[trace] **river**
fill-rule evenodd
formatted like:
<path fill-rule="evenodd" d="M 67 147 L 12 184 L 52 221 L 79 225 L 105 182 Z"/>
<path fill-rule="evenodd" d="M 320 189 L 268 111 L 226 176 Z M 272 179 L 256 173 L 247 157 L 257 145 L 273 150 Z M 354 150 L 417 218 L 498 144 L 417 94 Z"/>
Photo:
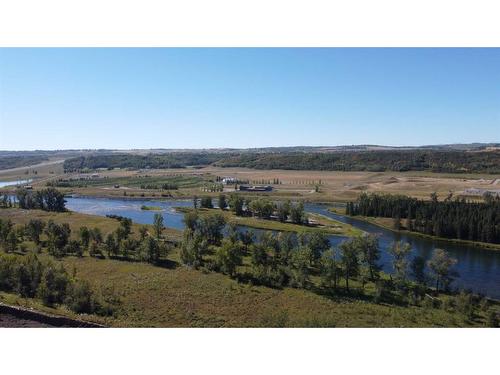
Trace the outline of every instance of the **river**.
<path fill-rule="evenodd" d="M 381 264 L 385 272 L 393 272 L 390 264 L 391 258 L 387 251 L 393 242 L 401 240 L 411 244 L 413 254 L 429 259 L 434 249 L 439 248 L 444 249 L 459 262 L 455 267 L 460 276 L 454 283 L 454 287 L 469 289 L 477 293 L 481 293 L 493 298 L 500 299 L 500 251 L 490 250 L 468 245 L 430 239 L 412 235 L 397 233 L 357 219 L 336 214 L 327 210 L 329 206 L 317 204 L 306 204 L 305 208 L 307 212 L 319 213 L 342 222 L 350 224 L 368 233 L 378 234 L 381 251 Z M 175 211 L 174 207 L 192 207 L 192 200 L 167 200 L 163 201 L 118 199 L 102 198 L 74 197 L 67 199 L 67 208 L 73 211 L 103 216 L 110 214 L 120 215 L 131 218 L 134 222 L 144 224 L 151 224 L 155 213 L 160 212 L 164 217 L 165 225 L 177 229 L 183 229 L 183 214 Z M 332 246 L 336 246 L 346 238 L 332 235 L 330 239 Z M 142 205 L 156 206 L 161 208 L 161 211 L 153 211 L 141 210 Z"/>

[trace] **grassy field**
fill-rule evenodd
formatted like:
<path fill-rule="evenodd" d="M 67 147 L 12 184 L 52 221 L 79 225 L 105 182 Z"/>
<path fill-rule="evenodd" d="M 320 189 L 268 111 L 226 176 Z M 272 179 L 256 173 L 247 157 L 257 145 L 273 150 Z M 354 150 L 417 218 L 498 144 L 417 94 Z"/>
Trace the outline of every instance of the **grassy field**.
<path fill-rule="evenodd" d="M 26 224 L 30 219 L 37 218 L 41 219 L 45 221 L 52 220 L 59 224 L 68 223 L 72 231 L 71 237 L 76 239 L 78 233 L 78 229 L 82 226 L 86 226 L 90 228 L 97 227 L 101 230 L 104 236 L 116 230 L 120 223 L 115 219 L 94 215 L 83 214 L 70 211 L 61 213 L 52 212 L 48 212 L 40 210 L 25 210 L 13 208 L 11 209 L 0 209 L 0 219 L 6 220 L 9 219 L 16 224 Z M 171 228 L 165 228 L 164 233 L 168 238 L 175 239 L 180 239 L 182 232 Z M 139 227 L 143 225 L 133 223 L 132 226 L 132 231 L 138 234 Z"/>
<path fill-rule="evenodd" d="M 92 258 L 86 255 L 81 258 L 70 256 L 57 260 L 78 277 L 89 281 L 96 290 L 111 290 L 121 301 L 116 317 L 81 316 L 81 318 L 117 327 L 276 327 L 284 326 L 297 327 L 467 327 L 484 325 L 485 316 L 481 311 L 470 321 L 458 313 L 439 308 L 373 303 L 374 286 L 368 283 L 362 297 L 334 296 L 323 295 L 318 286 L 317 276 L 312 277 L 313 286 L 310 290 L 288 288 L 278 289 L 238 282 L 224 275 L 203 269 L 197 270 L 181 265 L 178 247 L 168 255 L 167 266 L 158 266 L 130 261 Z M 0 218 L 9 218 L 16 223 L 24 223 L 30 218 L 52 219 L 57 222 L 68 222 L 73 230 L 83 225 L 91 227 L 99 226 L 104 233 L 115 229 L 118 224 L 114 219 L 71 213 L 51 213 L 13 209 L 0 210 Z M 43 306 L 36 300 L 22 298 L 12 294 L 0 293 L 0 301 L 13 305 L 26 306 L 48 312 L 75 317 L 75 314 L 62 307 L 50 308 Z M 242 268 L 249 267 L 249 256 L 245 256 Z M 359 283 L 351 281 L 351 288 L 360 289 Z M 172 237 L 179 232 L 168 231 Z M 135 224 L 132 231 L 138 231 Z"/>
<path fill-rule="evenodd" d="M 113 290 L 120 298 L 121 304 L 116 318 L 80 317 L 111 326 L 120 327 L 277 327 L 285 326 L 296 327 L 458 327 L 481 326 L 484 318 L 479 316 L 472 322 L 466 320 L 458 314 L 439 309 L 378 304 L 365 300 L 343 297 L 332 298 L 306 290 L 288 288 L 278 289 L 239 283 L 222 274 L 199 271 L 182 266 L 177 263 L 171 268 L 160 268 L 148 264 L 111 260 L 101 260 L 88 257 L 79 258 L 67 257 L 60 261 L 68 269 L 76 271 L 77 277 L 87 280 L 97 289 L 106 288 Z M 75 317 L 72 313 L 63 308 L 47 308 L 30 299 L 24 299 L 10 294 L 0 293 L 0 301 L 14 305 L 28 306 L 45 311 Z M 178 253 L 170 256 L 174 261 L 178 260 Z"/>
<path fill-rule="evenodd" d="M 208 195 L 215 196 L 219 193 L 207 193 L 202 191 L 203 184 L 218 177 L 227 176 L 250 181 L 268 181 L 279 180 L 280 184 L 273 184 L 273 192 L 259 193 L 244 193 L 249 196 L 266 196 L 276 200 L 282 199 L 303 200 L 314 202 L 342 202 L 355 200 L 362 191 L 368 192 L 410 195 L 414 197 L 428 199 L 432 192 L 437 192 L 440 197 L 446 197 L 450 191 L 456 196 L 460 195 L 467 189 L 473 188 L 484 189 L 500 189 L 500 175 L 434 173 L 426 172 L 351 172 L 317 171 L 265 170 L 256 170 L 244 168 L 222 168 L 211 166 L 199 169 L 190 168 L 157 170 L 98 170 L 100 178 L 93 181 L 74 183 L 74 187 L 61 189 L 68 193 L 76 193 L 84 195 L 111 196 L 128 196 L 158 198 L 167 191 L 140 188 L 141 184 L 179 183 L 179 190 L 169 190 L 168 194 L 176 198 L 184 198 L 196 195 Z M 59 164 L 40 168 L 33 186 L 45 186 L 46 181 L 77 176 L 79 174 L 63 174 Z M 34 177 L 23 173 L 28 169 L 0 173 L 0 179 L 21 179 Z M 226 193 L 234 192 L 234 186 L 230 185 L 225 188 Z M 121 188 L 113 188 L 117 184 Z"/>
<path fill-rule="evenodd" d="M 258 229 L 278 231 L 301 232 L 321 231 L 332 235 L 353 236 L 360 235 L 362 232 L 348 224 L 346 224 L 319 214 L 308 213 L 308 216 L 316 221 L 317 225 L 315 226 L 308 226 L 296 224 L 288 222 L 283 223 L 276 220 L 261 219 L 256 217 L 237 216 L 232 212 L 227 210 L 199 208 L 198 211 L 200 215 L 205 215 L 213 213 L 219 213 L 223 215 L 228 223 L 245 226 Z M 177 207 L 176 210 L 180 212 L 188 212 L 194 210 L 193 208 L 183 207 Z"/>

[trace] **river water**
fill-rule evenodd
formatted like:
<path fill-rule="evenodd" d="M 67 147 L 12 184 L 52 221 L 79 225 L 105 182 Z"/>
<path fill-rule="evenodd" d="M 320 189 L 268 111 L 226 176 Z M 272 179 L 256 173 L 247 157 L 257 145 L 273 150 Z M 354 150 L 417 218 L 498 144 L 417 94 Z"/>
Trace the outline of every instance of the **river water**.
<path fill-rule="evenodd" d="M 402 240 L 411 244 L 413 254 L 429 259 L 434 249 L 439 248 L 444 249 L 459 262 L 455 267 L 460 276 L 454 283 L 454 287 L 469 289 L 477 293 L 481 293 L 494 298 L 500 299 L 500 251 L 490 250 L 468 245 L 430 239 L 412 235 L 397 233 L 357 219 L 336 214 L 327 210 L 329 206 L 317 204 L 306 204 L 305 208 L 307 212 L 319 213 L 342 222 L 350 224 L 368 233 L 378 234 L 381 251 L 381 264 L 385 272 L 393 272 L 390 264 L 391 258 L 387 251 L 394 241 Z M 183 214 L 175 211 L 174 207 L 192 207 L 192 200 L 168 200 L 162 201 L 77 197 L 66 198 L 67 202 L 66 206 L 70 210 L 83 213 L 103 216 L 110 214 L 120 215 L 131 218 L 134 222 L 144 224 L 152 224 L 155 213 L 161 213 L 164 218 L 165 225 L 177 229 L 183 229 Z M 333 247 L 339 245 L 346 237 L 331 236 L 330 241 Z M 161 207 L 161 211 L 153 211 L 141 210 L 142 205 Z"/>

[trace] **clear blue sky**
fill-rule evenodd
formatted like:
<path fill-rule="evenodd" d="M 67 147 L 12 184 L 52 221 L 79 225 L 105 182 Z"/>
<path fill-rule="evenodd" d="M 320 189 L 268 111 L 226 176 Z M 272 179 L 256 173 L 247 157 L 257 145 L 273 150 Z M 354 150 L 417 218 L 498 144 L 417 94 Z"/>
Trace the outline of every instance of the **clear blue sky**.
<path fill-rule="evenodd" d="M 89 148 L 185 148 L 368 144 L 401 145 L 482 142 L 500 142 L 500 49 L 115 49 L 0 49 L 0 150 Z"/>

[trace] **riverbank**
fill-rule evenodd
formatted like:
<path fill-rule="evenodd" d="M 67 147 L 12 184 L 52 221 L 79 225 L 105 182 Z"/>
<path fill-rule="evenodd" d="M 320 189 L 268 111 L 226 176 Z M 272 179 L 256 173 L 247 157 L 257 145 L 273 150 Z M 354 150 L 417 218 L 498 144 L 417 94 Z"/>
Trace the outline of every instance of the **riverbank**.
<path fill-rule="evenodd" d="M 281 222 L 277 220 L 267 219 L 263 219 L 251 216 L 237 216 L 232 211 L 226 210 L 200 208 L 196 211 L 201 215 L 207 215 L 213 213 L 219 213 L 224 216 L 227 222 L 233 224 L 240 226 L 244 226 L 257 229 L 277 231 L 285 231 L 298 233 L 305 232 L 321 231 L 330 235 L 343 236 L 351 237 L 362 234 L 362 231 L 349 225 L 327 217 L 323 215 L 312 213 L 307 213 L 310 218 L 314 220 L 316 224 L 312 225 L 302 225 L 289 222 Z M 174 207 L 179 212 L 185 213 L 193 211 L 195 208 L 185 207 Z"/>
<path fill-rule="evenodd" d="M 441 242 L 446 243 L 452 243 L 471 246 L 485 249 L 492 250 L 500 251 L 500 245 L 496 244 L 474 241 L 439 237 L 418 232 L 405 230 L 405 229 L 398 230 L 393 228 L 391 224 L 394 220 L 390 218 L 373 217 L 359 216 L 351 216 L 347 215 L 341 210 L 334 208 L 329 208 L 328 210 L 333 213 L 344 216 L 369 223 L 391 231 L 396 233 L 400 233 Z"/>

